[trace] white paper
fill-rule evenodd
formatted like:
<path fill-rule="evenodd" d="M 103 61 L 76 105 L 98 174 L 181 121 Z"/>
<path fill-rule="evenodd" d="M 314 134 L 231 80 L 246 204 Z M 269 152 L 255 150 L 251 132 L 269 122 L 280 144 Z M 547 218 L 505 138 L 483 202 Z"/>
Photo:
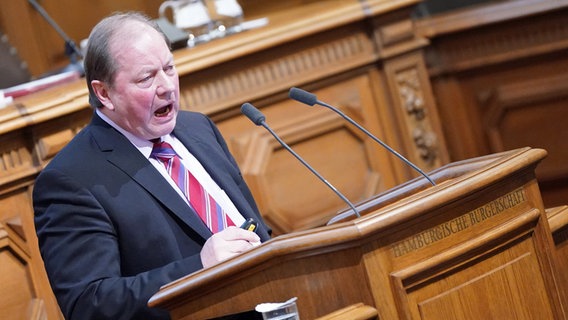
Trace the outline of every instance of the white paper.
<path fill-rule="evenodd" d="M 255 308 L 256 311 L 261 313 L 268 312 L 278 309 L 293 303 L 297 300 L 297 297 L 294 297 L 285 302 L 279 303 L 266 303 L 258 304 Z"/>
<path fill-rule="evenodd" d="M 216 0 L 215 3 L 214 2 L 217 13 L 222 16 L 237 17 L 243 15 L 243 12 L 241 7 L 236 0 Z"/>
<path fill-rule="evenodd" d="M 187 4 L 182 7 L 177 8 L 177 10 L 174 10 L 175 18 L 174 18 L 176 26 L 183 29 L 186 28 L 198 27 L 205 24 L 209 23 L 211 20 L 205 6 L 201 1 L 196 1 L 198 2 Z"/>
<path fill-rule="evenodd" d="M 241 23 L 241 27 L 243 31 L 246 30 L 254 29 L 262 27 L 268 25 L 269 21 L 268 18 L 260 18 L 253 20 L 245 21 Z"/>

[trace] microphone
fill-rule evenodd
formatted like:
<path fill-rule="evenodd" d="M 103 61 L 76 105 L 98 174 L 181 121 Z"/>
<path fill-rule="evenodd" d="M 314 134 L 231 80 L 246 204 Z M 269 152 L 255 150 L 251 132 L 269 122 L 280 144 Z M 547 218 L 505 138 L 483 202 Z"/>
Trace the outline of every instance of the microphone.
<path fill-rule="evenodd" d="M 83 57 L 81 52 L 74 42 L 49 15 L 41 5 L 37 1 L 33 0 L 27 0 L 35 9 L 58 34 L 62 37 L 65 42 L 65 54 L 70 58 L 70 64 L 58 72 L 76 71 L 81 75 L 79 76 L 84 76 L 84 69 L 80 61 Z"/>
<path fill-rule="evenodd" d="M 423 176 L 435 187 L 436 184 L 430 177 L 414 164 L 394 150 L 389 146 L 379 139 L 372 134 L 345 114 L 336 108 L 324 102 L 318 100 L 316 95 L 307 91 L 294 87 L 289 90 L 289 96 L 290 98 L 313 107 L 316 104 L 326 107 L 332 110 L 338 114 L 346 120 L 355 126 L 364 133 L 389 151 L 415 170 Z"/>
<path fill-rule="evenodd" d="M 285 143 L 265 122 L 266 118 L 263 113 L 259 111 L 256 107 L 249 103 L 244 103 L 241 108 L 241 112 L 248 118 L 257 126 L 262 126 L 273 135 L 276 140 L 287 150 L 315 175 L 324 183 L 350 207 L 356 215 L 358 217 L 360 217 L 360 213 L 351 202 L 332 185 L 325 179 L 311 166 L 302 158 Z"/>

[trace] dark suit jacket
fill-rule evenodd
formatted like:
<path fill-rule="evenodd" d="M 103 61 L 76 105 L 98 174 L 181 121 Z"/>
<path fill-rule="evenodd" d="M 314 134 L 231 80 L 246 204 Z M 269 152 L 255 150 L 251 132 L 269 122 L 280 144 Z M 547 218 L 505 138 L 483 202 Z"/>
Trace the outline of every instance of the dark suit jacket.
<path fill-rule="evenodd" d="M 198 217 L 143 155 L 121 134 L 95 114 L 91 123 L 74 138 L 42 171 L 36 180 L 33 193 L 36 228 L 40 249 L 51 284 L 66 319 L 143 319 L 168 318 L 167 311 L 147 308 L 147 301 L 162 285 L 202 268 L 199 252 L 211 233 Z M 173 133 L 203 165 L 213 178 L 228 195 L 245 218 L 252 217 L 260 222 L 260 215 L 250 192 L 237 166 L 218 130 L 212 122 L 202 114 L 181 111 Z M 263 241 L 269 239 L 270 230 L 261 222 L 258 234 Z"/>

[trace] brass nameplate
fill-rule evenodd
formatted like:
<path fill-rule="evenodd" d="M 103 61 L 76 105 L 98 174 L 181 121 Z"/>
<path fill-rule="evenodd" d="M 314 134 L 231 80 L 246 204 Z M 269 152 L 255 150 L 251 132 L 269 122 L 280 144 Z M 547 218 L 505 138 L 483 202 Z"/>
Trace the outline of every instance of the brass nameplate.
<path fill-rule="evenodd" d="M 526 196 L 523 188 L 519 188 L 505 195 L 451 220 L 421 232 L 396 243 L 392 247 L 392 252 L 395 257 L 399 257 L 407 254 L 444 239 L 456 233 L 460 232 L 516 206 L 526 201 Z"/>

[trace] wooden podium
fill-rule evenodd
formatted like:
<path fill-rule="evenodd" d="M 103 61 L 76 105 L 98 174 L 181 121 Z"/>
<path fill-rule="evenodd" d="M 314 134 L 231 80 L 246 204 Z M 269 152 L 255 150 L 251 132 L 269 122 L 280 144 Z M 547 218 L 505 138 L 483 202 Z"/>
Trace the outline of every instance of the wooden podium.
<path fill-rule="evenodd" d="M 367 319 L 526 319 L 564 319 L 567 305 L 558 270 L 552 237 L 534 172 L 537 165 L 546 155 L 546 150 L 526 148 L 449 164 L 430 174 L 438 184 L 432 187 L 425 179 L 415 179 L 358 205 L 362 212 L 360 219 L 348 212 L 337 215 L 327 226 L 279 236 L 244 254 L 207 269 L 189 275 L 165 286 L 149 300 L 149 305 L 169 309 L 173 319 L 209 319 L 251 310 L 259 303 L 284 301 L 292 297 L 298 297 L 298 308 L 302 319 L 328 318 L 338 310 L 360 305 L 377 311 Z M 357 317 L 346 316 L 342 319 L 353 319 Z"/>

